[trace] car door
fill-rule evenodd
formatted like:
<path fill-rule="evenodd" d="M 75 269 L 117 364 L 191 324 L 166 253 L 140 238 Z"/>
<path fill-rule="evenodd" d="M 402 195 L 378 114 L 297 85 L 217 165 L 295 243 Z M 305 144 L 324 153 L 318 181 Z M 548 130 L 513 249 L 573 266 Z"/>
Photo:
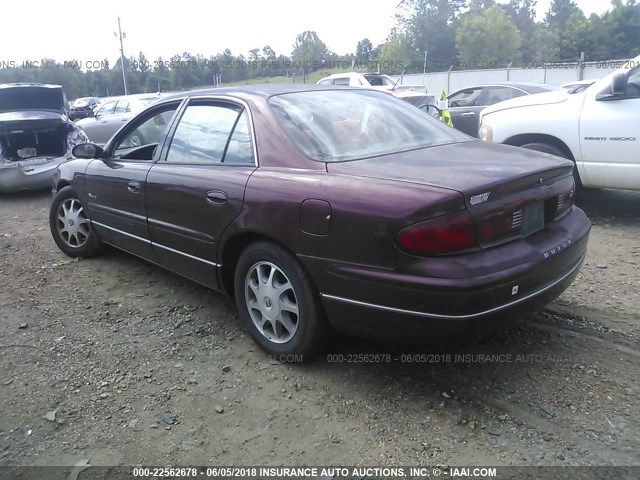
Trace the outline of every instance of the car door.
<path fill-rule="evenodd" d="M 118 135 L 108 146 L 103 158 L 92 161 L 87 168 L 85 176 L 85 186 L 90 218 L 100 237 L 106 242 L 148 259 L 154 259 L 147 222 L 147 216 L 145 199 L 147 175 L 154 161 L 160 155 L 158 145 L 162 144 L 174 113 L 180 105 L 180 101 L 174 101 L 150 109 L 140 116 Z M 136 139 L 140 130 L 148 131 L 159 123 L 164 123 L 163 127 L 158 127 L 154 137 L 148 136 L 145 145 L 140 145 Z"/>
<path fill-rule="evenodd" d="M 101 132 L 103 131 L 103 126 L 113 114 L 118 102 L 117 98 L 105 102 L 97 108 L 92 118 L 83 119 L 78 123 L 83 129 L 91 141 L 92 142 L 101 145 L 105 144 L 107 140 L 103 140 L 104 136 Z"/>
<path fill-rule="evenodd" d="M 174 271 L 213 288 L 218 288 L 217 270 L 218 264 L 216 253 L 218 241 L 226 227 L 239 215 L 243 205 L 245 186 L 257 163 L 249 111 L 244 105 L 230 100 L 192 99 L 183 111 L 173 130 L 170 143 L 163 151 L 163 156 L 150 170 L 147 179 L 147 210 L 150 235 L 155 253 L 161 264 Z"/>
<path fill-rule="evenodd" d="M 640 157 L 638 153 L 640 147 L 640 66 L 630 71 L 624 95 L 616 97 L 601 95 L 602 89 L 593 87 L 584 92 L 585 98 L 580 118 L 580 145 L 584 170 L 586 177 L 582 179 L 586 187 L 591 185 L 603 188 L 636 189 L 640 188 Z"/>
<path fill-rule="evenodd" d="M 479 104 L 483 89 L 483 87 L 473 87 L 455 92 L 448 97 L 449 111 L 451 115 L 454 128 L 472 136 L 477 137 L 478 131 L 478 121 L 479 113 L 484 107 Z"/>

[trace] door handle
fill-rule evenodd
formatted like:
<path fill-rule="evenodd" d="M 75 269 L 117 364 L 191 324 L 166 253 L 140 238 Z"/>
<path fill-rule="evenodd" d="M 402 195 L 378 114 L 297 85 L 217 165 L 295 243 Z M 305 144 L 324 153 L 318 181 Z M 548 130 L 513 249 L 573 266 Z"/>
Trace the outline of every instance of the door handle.
<path fill-rule="evenodd" d="M 206 197 L 208 202 L 216 205 L 222 205 L 226 203 L 228 198 L 227 194 L 225 192 L 218 190 L 211 190 L 206 193 Z"/>
<path fill-rule="evenodd" d="M 474 112 L 466 112 L 459 115 L 462 117 L 469 117 L 474 116 L 477 114 Z"/>
<path fill-rule="evenodd" d="M 140 192 L 141 186 L 140 182 L 134 180 L 130 180 L 132 181 L 129 181 L 127 187 L 128 191 L 132 192 L 133 193 L 138 193 Z"/>

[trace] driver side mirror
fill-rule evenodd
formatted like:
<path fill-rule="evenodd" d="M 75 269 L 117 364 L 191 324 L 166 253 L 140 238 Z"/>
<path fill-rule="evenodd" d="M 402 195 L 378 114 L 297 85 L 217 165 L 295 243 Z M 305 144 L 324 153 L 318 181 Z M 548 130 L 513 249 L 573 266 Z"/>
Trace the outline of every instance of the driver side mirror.
<path fill-rule="evenodd" d="M 623 95 L 625 92 L 628 78 L 626 73 L 620 72 L 613 77 L 612 84 L 612 95 Z"/>
<path fill-rule="evenodd" d="M 72 155 L 77 158 L 86 159 L 91 159 L 100 158 L 105 151 L 99 146 L 91 143 L 83 143 L 77 145 L 73 147 L 72 151 Z"/>
<path fill-rule="evenodd" d="M 619 72 L 613 76 L 610 88 L 608 87 L 603 91 L 597 94 L 596 100 L 617 100 L 623 98 L 625 93 L 628 80 L 628 76 L 626 72 Z"/>

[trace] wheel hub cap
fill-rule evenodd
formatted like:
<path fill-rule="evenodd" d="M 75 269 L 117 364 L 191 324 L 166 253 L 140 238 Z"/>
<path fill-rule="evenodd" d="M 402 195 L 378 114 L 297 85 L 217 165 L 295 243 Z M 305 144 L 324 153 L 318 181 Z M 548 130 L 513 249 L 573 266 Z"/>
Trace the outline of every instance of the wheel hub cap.
<path fill-rule="evenodd" d="M 245 279 L 245 300 L 249 314 L 259 332 L 266 338 L 275 343 L 284 343 L 290 340 L 297 330 L 299 314 L 297 297 L 291 283 L 283 271 L 273 263 L 267 262 L 258 262 L 251 267 Z"/>
<path fill-rule="evenodd" d="M 57 231 L 64 243 L 71 247 L 76 248 L 82 247 L 88 240 L 90 232 L 88 222 L 84 214 L 83 208 L 78 199 L 67 199 L 60 204 L 57 213 Z"/>

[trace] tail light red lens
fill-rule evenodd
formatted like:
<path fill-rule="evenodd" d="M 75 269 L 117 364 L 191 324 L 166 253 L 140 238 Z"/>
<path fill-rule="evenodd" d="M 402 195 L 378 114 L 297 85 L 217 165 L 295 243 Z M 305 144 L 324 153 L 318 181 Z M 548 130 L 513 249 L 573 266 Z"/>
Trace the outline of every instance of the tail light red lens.
<path fill-rule="evenodd" d="M 477 247 L 477 240 L 472 219 L 467 211 L 445 216 L 416 224 L 406 228 L 400 232 L 397 239 L 398 245 L 402 250 L 418 255 L 432 255 L 447 254 L 471 249 Z"/>

